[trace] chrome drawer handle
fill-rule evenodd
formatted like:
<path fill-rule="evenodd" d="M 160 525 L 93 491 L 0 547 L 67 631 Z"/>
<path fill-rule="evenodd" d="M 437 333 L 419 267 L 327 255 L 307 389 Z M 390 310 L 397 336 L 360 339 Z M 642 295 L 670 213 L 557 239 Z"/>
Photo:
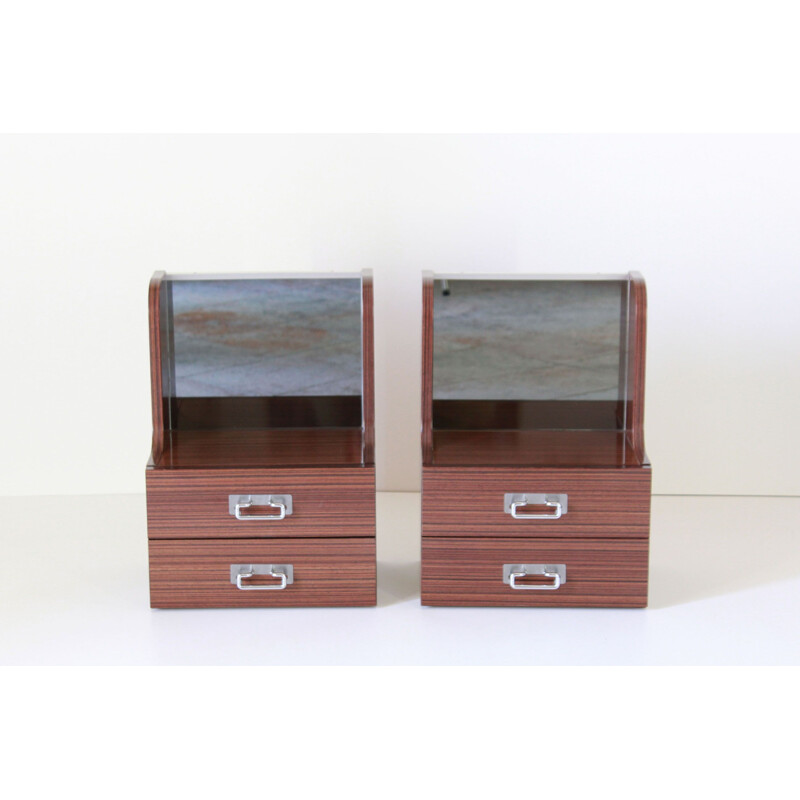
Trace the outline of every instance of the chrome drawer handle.
<path fill-rule="evenodd" d="M 259 505 L 267 505 L 271 507 L 280 509 L 278 515 L 243 515 L 242 510 L 252 507 L 255 504 L 251 502 L 238 503 L 235 505 L 234 514 L 237 520 L 244 521 L 252 520 L 256 521 L 277 520 L 285 519 L 286 513 L 286 507 L 284 503 L 271 501 Z"/>
<path fill-rule="evenodd" d="M 562 564 L 556 565 L 530 564 L 504 564 L 503 569 L 503 583 L 507 584 L 514 590 L 558 590 L 566 581 L 566 565 Z M 531 584 L 527 585 L 517 584 L 516 581 L 527 576 L 540 576 L 552 579 L 552 584 Z"/>
<path fill-rule="evenodd" d="M 546 500 L 543 504 L 547 506 L 555 508 L 555 513 L 551 514 L 545 513 L 519 513 L 517 509 L 528 505 L 527 500 L 511 502 L 511 516 L 516 519 L 559 519 L 562 515 L 562 504 L 558 501 L 552 502 Z"/>
<path fill-rule="evenodd" d="M 282 590 L 293 583 L 293 566 L 288 564 L 274 565 L 242 564 L 231 565 L 230 571 L 231 583 L 235 584 L 239 590 Z M 241 582 L 257 575 L 265 575 L 280 579 L 280 584 L 274 585 L 245 585 Z"/>
<path fill-rule="evenodd" d="M 509 584 L 512 589 L 523 590 L 556 590 L 561 586 L 560 576 L 554 572 L 543 572 L 542 575 L 553 579 L 553 585 L 516 585 L 516 579 L 525 577 L 528 573 L 524 572 L 511 572 L 509 578 Z"/>
<path fill-rule="evenodd" d="M 515 519 L 525 520 L 529 519 L 552 520 L 561 518 L 568 511 L 568 495 L 564 494 L 504 494 L 504 512 L 509 514 Z M 521 513 L 517 510 L 529 505 L 547 506 L 554 509 L 554 513 Z"/>
<path fill-rule="evenodd" d="M 286 588 L 287 584 L 287 579 L 285 573 L 273 572 L 269 573 L 270 576 L 282 579 L 280 585 L 256 585 L 246 586 L 242 584 L 242 580 L 253 577 L 254 573 L 238 573 L 236 584 L 238 589 L 243 590 L 282 590 Z"/>
<path fill-rule="evenodd" d="M 292 495 L 229 495 L 229 513 L 241 521 L 276 521 L 281 520 L 293 513 Z M 270 515 L 253 515 L 243 514 L 242 511 L 253 506 L 259 507 L 266 506 L 279 509 L 279 513 Z"/>

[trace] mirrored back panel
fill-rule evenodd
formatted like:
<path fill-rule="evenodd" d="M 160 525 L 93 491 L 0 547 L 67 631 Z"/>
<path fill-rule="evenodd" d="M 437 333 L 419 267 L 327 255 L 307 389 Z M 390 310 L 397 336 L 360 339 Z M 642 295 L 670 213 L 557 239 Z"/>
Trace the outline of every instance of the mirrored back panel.
<path fill-rule="evenodd" d="M 595 279 L 488 279 L 434 279 L 433 361 L 433 428 L 443 430 L 561 429 L 620 430 L 625 428 L 628 315 L 628 276 L 614 276 Z"/>
<path fill-rule="evenodd" d="M 221 278 L 166 276 L 162 293 L 162 365 L 168 429 L 304 427 L 361 427 L 362 418 L 362 291 L 359 277 L 281 278 Z"/>

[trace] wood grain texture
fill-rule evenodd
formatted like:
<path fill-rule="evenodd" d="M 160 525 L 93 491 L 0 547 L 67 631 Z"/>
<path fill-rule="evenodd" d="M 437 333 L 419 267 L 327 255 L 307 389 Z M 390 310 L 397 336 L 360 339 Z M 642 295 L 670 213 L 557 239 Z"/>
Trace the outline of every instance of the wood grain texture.
<path fill-rule="evenodd" d="M 282 469 L 163 470 L 151 469 L 146 472 L 148 534 L 151 539 L 251 538 L 262 537 L 375 537 L 375 470 L 371 467 L 333 469 L 286 468 Z M 294 507 L 292 515 L 278 521 L 242 521 L 229 514 L 228 497 L 233 494 L 292 494 Z"/>
<path fill-rule="evenodd" d="M 262 429 L 173 430 L 166 433 L 162 454 L 156 463 L 156 467 L 165 469 L 244 468 L 295 466 L 328 466 L 336 468 L 360 466 L 362 462 L 362 431 L 358 428 L 266 428 Z"/>
<path fill-rule="evenodd" d="M 566 535 L 583 538 L 635 538 L 646 540 L 649 534 L 651 472 L 648 468 L 612 469 L 553 469 L 497 468 L 489 469 L 424 467 L 423 472 L 422 515 L 422 537 L 558 537 Z M 515 519 L 503 511 L 504 493 L 548 493 L 568 495 L 568 512 L 557 520 Z"/>
<path fill-rule="evenodd" d="M 148 302 L 149 320 L 151 396 L 153 433 L 152 438 L 151 457 L 155 463 L 163 453 L 165 422 L 163 413 L 162 362 L 161 321 L 160 315 L 162 283 L 166 273 L 162 271 L 154 272 L 149 284 Z"/>
<path fill-rule="evenodd" d="M 149 541 L 151 607 L 160 608 L 285 607 L 352 606 L 373 606 L 376 602 L 375 538 L 359 539 L 282 539 L 264 540 L 254 539 L 186 541 Z M 230 565 L 244 563 L 271 564 L 292 564 L 294 568 L 294 583 L 279 591 L 242 591 L 230 582 Z"/>
<path fill-rule="evenodd" d="M 568 537 L 547 539 L 465 538 L 444 539 L 422 537 L 422 604 L 450 606 L 509 606 L 644 607 L 647 603 L 648 577 L 648 541 L 640 539 L 597 539 L 576 541 Z M 501 581 L 503 564 L 566 564 L 567 580 L 557 591 L 515 590 Z"/>
<path fill-rule="evenodd" d="M 422 447 L 422 461 L 423 465 L 431 464 L 433 460 L 433 318 L 434 293 L 434 277 L 432 272 L 423 272 L 422 303 L 422 368 L 421 391 L 421 425 Z"/>
<path fill-rule="evenodd" d="M 433 430 L 433 466 L 492 466 L 515 465 L 531 467 L 619 467 L 636 464 L 632 448 L 624 431 L 603 430 Z"/>
<path fill-rule="evenodd" d="M 630 272 L 630 300 L 629 315 L 630 321 L 628 359 L 628 398 L 627 429 L 636 463 L 648 463 L 644 441 L 644 405 L 647 303 L 645 281 L 639 272 Z"/>
<path fill-rule="evenodd" d="M 363 270 L 362 275 L 362 389 L 363 462 L 368 465 L 375 464 L 374 377 L 374 321 L 373 277 L 371 270 Z"/>

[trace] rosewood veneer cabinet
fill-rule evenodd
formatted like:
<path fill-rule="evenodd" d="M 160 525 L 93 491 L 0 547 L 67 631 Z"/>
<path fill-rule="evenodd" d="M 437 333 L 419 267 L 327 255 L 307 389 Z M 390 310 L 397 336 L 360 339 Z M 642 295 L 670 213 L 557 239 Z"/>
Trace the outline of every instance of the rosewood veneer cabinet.
<path fill-rule="evenodd" d="M 643 607 L 647 605 L 651 471 L 643 441 L 646 300 L 645 283 L 638 273 L 610 276 L 436 276 L 425 273 L 423 283 L 422 451 L 423 463 L 421 600 L 424 606 L 598 606 Z"/>
<path fill-rule="evenodd" d="M 371 273 L 316 275 L 169 275 L 162 272 L 152 276 L 149 298 L 153 429 L 152 451 L 146 472 L 151 606 L 162 608 L 219 607 L 369 606 L 376 603 L 373 347 L 373 294 Z"/>

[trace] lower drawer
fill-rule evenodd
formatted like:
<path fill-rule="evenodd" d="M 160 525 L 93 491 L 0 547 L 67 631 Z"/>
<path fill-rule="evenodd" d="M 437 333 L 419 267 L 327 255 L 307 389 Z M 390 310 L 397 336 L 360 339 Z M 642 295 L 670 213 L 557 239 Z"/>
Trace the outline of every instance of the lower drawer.
<path fill-rule="evenodd" d="M 456 538 L 422 538 L 422 604 L 434 606 L 509 606 L 644 607 L 647 603 L 648 573 L 648 539 L 582 539 Z M 504 580 L 504 567 L 523 565 L 557 567 L 565 579 L 542 575 L 514 578 L 517 589 Z M 554 587 L 557 583 L 559 588 L 526 588 L 531 587 Z"/>
<path fill-rule="evenodd" d="M 151 606 L 155 608 L 370 606 L 376 604 L 376 584 L 375 539 L 365 537 L 350 539 L 336 538 L 324 539 L 149 540 Z M 238 577 L 239 587 L 234 581 L 238 573 L 254 572 L 253 577 Z M 268 566 L 273 566 L 274 576 L 269 574 Z"/>

